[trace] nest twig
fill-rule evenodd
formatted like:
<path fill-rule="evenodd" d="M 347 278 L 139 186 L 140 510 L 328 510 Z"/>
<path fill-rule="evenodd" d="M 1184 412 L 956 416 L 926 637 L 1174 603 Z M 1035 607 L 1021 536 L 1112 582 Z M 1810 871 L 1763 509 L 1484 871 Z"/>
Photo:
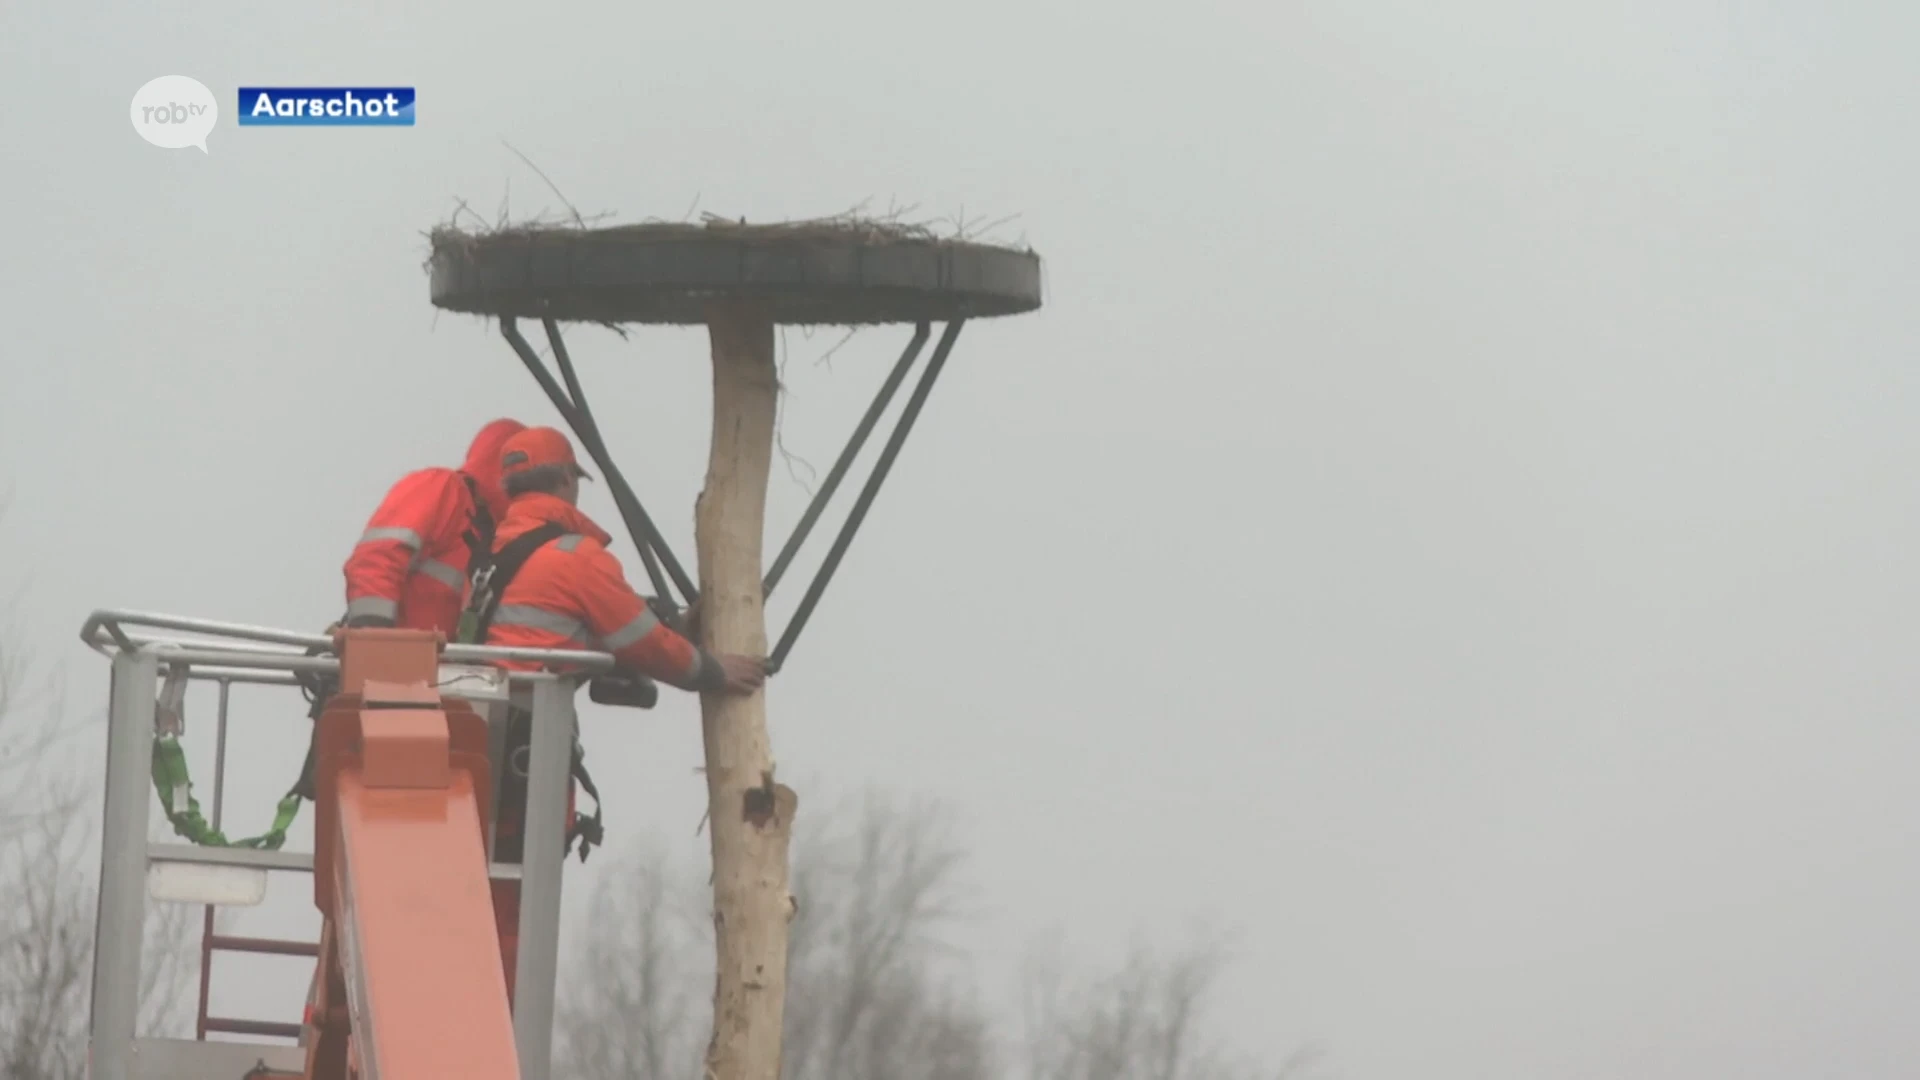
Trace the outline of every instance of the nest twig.
<path fill-rule="evenodd" d="M 681 240 L 704 236 L 735 236 L 751 239 L 810 241 L 868 246 L 908 243 L 914 244 L 991 246 L 958 233 L 943 236 L 928 224 L 887 221 L 851 213 L 811 219 L 756 223 L 705 212 L 699 222 L 676 222 L 655 218 L 636 223 L 596 227 L 587 226 L 587 219 L 570 213 L 565 221 L 539 219 L 473 229 L 461 229 L 453 220 L 426 233 L 434 251 L 546 235 L 565 235 L 589 243 L 599 240 L 633 242 Z"/>
<path fill-rule="evenodd" d="M 678 221 L 654 217 L 622 224 L 606 224 L 607 214 L 584 216 L 526 156 L 509 146 L 567 208 L 561 213 L 545 212 L 531 219 L 511 220 L 504 205 L 492 221 L 457 199 L 450 219 L 423 233 L 429 245 L 423 267 L 432 275 L 440 267 L 503 257 L 510 263 L 550 243 L 568 245 L 587 257 L 599 245 L 628 249 L 693 244 L 740 245 L 778 250 L 790 246 L 819 249 L 919 249 L 912 257 L 925 253 L 967 258 L 1003 258 L 1008 254 L 1033 256 L 1022 235 L 1018 243 L 993 242 L 989 234 L 1017 219 L 1017 215 L 986 222 L 960 214 L 927 220 L 910 217 L 916 207 L 892 204 L 883 212 L 869 212 L 865 201 L 844 212 L 818 217 L 751 223 L 747 220 L 704 211 L 691 221 L 701 199 L 697 196 Z M 603 317 L 576 309 L 568 319 L 606 326 L 626 337 L 624 323 L 655 321 L 649 318 Z M 862 325 L 900 320 L 823 314 L 817 325 Z M 816 323 L 801 316 L 786 321 L 810 331 Z M 670 316 L 658 321 L 678 323 L 682 319 Z M 819 361 L 828 362 L 834 349 Z"/>

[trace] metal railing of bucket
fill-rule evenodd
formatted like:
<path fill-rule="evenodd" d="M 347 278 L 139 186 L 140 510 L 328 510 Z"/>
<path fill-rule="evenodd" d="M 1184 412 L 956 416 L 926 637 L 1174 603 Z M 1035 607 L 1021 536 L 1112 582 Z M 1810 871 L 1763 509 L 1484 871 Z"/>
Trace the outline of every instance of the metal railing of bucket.
<path fill-rule="evenodd" d="M 229 691 L 236 684 L 300 687 L 299 674 L 338 672 L 332 639 L 322 634 L 139 611 L 100 610 L 86 619 L 80 638 L 112 661 L 104 811 L 89 1030 L 90 1075 L 96 1080 L 158 1080 L 209 1075 L 238 1061 L 236 1074 L 260 1063 L 297 1072 L 304 1068 L 304 1052 L 284 1045 L 203 1041 L 208 1031 L 297 1038 L 299 1025 L 206 1017 L 209 958 L 215 949 L 311 956 L 306 945 L 213 935 L 210 898 L 185 901 L 209 905 L 202 945 L 200 1008 L 195 1040 L 143 1037 L 138 1029 L 140 969 L 150 877 L 170 866 L 231 868 L 241 873 L 312 872 L 312 853 L 148 841 L 154 740 L 162 675 L 219 684 L 212 813 L 217 831 L 224 806 Z M 503 732 L 507 697 L 531 704 L 523 858 L 518 866 L 493 866 L 493 877 L 520 879 L 521 897 L 513 1021 L 523 1078 L 547 1080 L 551 1051 L 567 792 L 576 726 L 573 698 L 579 679 L 614 668 L 613 657 L 601 652 L 449 645 L 442 651 L 441 690 L 447 697 L 464 698 L 490 715 L 489 728 Z M 542 664 L 540 671 L 516 671 L 490 666 L 506 660 Z"/>

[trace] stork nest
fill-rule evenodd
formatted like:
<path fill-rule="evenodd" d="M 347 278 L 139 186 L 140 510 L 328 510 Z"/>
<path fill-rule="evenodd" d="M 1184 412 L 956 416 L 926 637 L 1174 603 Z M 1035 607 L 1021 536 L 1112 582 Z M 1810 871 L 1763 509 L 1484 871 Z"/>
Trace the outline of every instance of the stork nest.
<path fill-rule="evenodd" d="M 849 215 L 759 224 L 708 214 L 699 222 L 659 221 L 592 227 L 581 219 L 496 225 L 467 231 L 447 223 L 428 232 L 432 301 L 444 309 L 503 317 L 523 316 L 603 323 L 704 324 L 716 299 L 754 296 L 767 302 L 777 324 L 848 325 L 946 320 L 1020 313 L 1040 306 L 1039 256 L 1029 248 L 986 243 L 959 235 L 942 235 L 929 225 Z"/>
<path fill-rule="evenodd" d="M 586 219 L 540 220 L 463 229 L 451 223 L 436 227 L 427 234 L 435 254 L 449 246 L 462 247 L 511 239 L 564 237 L 582 242 L 658 242 L 719 237 L 749 241 L 818 242 L 869 246 L 909 244 L 1006 250 L 1030 250 L 1023 245 L 998 245 L 971 238 L 976 229 L 961 228 L 945 236 L 928 223 L 900 221 L 897 217 L 877 218 L 852 212 L 822 217 L 759 224 L 706 212 L 699 221 L 674 222 L 657 219 L 620 225 L 588 226 Z"/>

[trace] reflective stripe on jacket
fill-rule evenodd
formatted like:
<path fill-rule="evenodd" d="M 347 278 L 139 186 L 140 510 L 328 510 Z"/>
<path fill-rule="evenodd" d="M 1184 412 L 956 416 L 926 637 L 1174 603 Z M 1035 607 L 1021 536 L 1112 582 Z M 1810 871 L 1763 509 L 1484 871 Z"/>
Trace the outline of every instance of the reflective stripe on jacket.
<path fill-rule="evenodd" d="M 471 527 L 474 504 L 464 479 L 455 469 L 431 468 L 410 473 L 393 486 L 371 518 L 345 565 L 348 618 L 376 616 L 392 619 L 399 628 L 439 630 L 452 638 L 466 594 L 466 577 L 470 556 L 463 534 Z"/>
<path fill-rule="evenodd" d="M 645 600 L 628 585 L 618 560 L 606 549 L 611 537 L 577 508 L 552 495 L 532 493 L 513 498 L 494 536 L 496 552 L 517 537 L 552 521 L 570 531 L 532 553 L 502 594 L 487 637 L 487 645 L 611 652 L 621 665 L 682 689 L 704 689 L 719 679 L 718 665 L 702 650 L 659 620 Z M 531 669 L 541 665 L 530 663 L 507 663 L 502 666 Z"/>
<path fill-rule="evenodd" d="M 344 567 L 348 618 L 375 616 L 390 619 L 400 628 L 438 630 L 452 640 L 466 596 L 470 553 L 464 536 L 473 525 L 475 489 L 496 518 L 505 512 L 505 499 L 500 487 L 500 446 L 523 427 L 516 421 L 502 419 L 487 423 L 471 442 L 462 469 L 428 468 L 409 473 L 391 488 L 368 522 Z"/>

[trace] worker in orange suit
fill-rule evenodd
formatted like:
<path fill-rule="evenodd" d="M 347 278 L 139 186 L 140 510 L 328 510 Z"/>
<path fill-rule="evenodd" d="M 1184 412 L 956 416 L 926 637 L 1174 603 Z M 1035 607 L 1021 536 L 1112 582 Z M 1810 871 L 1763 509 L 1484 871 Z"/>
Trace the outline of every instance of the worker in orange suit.
<path fill-rule="evenodd" d="M 758 658 L 708 654 L 661 620 L 650 603 L 629 586 L 618 561 L 606 548 L 612 538 L 577 507 L 580 480 L 592 478 L 577 462 L 569 439 L 554 428 L 535 427 L 517 433 L 503 444 L 500 472 L 508 500 L 506 514 L 496 529 L 493 548 L 496 559 L 520 545 L 532 548 L 499 593 L 498 608 L 490 617 L 484 643 L 494 646 L 609 651 L 620 665 L 684 690 L 750 693 L 764 682 L 764 667 Z M 537 663 L 503 663 L 510 668 L 537 669 Z"/>
<path fill-rule="evenodd" d="M 509 438 L 526 429 L 519 421 L 501 418 L 487 423 L 472 440 L 461 468 L 429 467 L 406 474 L 387 491 L 345 564 L 347 610 L 342 622 L 347 626 L 437 630 L 453 641 L 467 593 L 467 573 L 473 554 L 490 548 L 494 524 L 504 515 L 507 501 L 500 479 L 501 449 Z M 298 677 L 310 702 L 309 718 L 316 721 L 339 685 L 335 676 L 315 673 Z M 292 793 L 315 800 L 315 749 L 312 744 Z"/>
<path fill-rule="evenodd" d="M 492 608 L 482 616 L 484 643 L 491 646 L 605 651 L 623 667 L 685 690 L 749 695 L 760 688 L 766 677 L 762 658 L 707 652 L 671 628 L 627 582 L 617 559 L 606 548 L 612 538 L 577 507 L 580 480 L 592 478 L 577 462 L 570 440 L 556 429 L 535 426 L 513 435 L 502 446 L 501 477 L 509 503 L 494 538 L 490 606 L 477 595 L 474 604 Z M 525 783 L 523 760 L 531 716 L 518 707 L 511 710 L 507 739 L 509 767 L 502 771 L 502 809 L 496 829 L 495 861 L 516 864 L 520 859 Z M 508 987 L 512 993 L 517 945 L 519 897 L 516 881 L 494 882 L 494 899 Z M 536 663 L 499 661 L 504 668 L 539 669 Z M 570 788 L 567 821 L 575 821 Z"/>
<path fill-rule="evenodd" d="M 348 627 L 390 627 L 439 630 L 452 641 L 466 596 L 468 568 L 475 544 L 484 552 L 490 544 L 493 525 L 505 514 L 507 500 L 501 485 L 500 464 L 503 445 L 525 428 L 517 421 L 499 418 L 483 427 L 470 445 L 465 462 L 459 468 L 429 467 L 406 474 L 387 492 L 345 564 Z"/>

